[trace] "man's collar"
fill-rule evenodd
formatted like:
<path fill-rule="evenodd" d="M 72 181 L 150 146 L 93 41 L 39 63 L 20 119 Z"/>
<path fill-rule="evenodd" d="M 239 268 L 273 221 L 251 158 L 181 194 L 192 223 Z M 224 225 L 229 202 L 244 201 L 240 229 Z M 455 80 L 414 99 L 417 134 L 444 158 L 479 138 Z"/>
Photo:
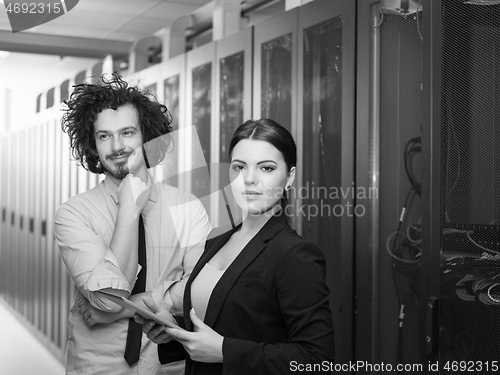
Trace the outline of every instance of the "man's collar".
<path fill-rule="evenodd" d="M 119 185 L 116 184 L 107 174 L 103 182 L 105 188 L 108 193 L 116 204 L 119 203 L 117 190 Z M 150 202 L 156 203 L 158 199 L 158 194 L 157 189 L 152 176 L 148 172 L 148 187 L 151 187 L 151 193 L 149 199 Z"/>

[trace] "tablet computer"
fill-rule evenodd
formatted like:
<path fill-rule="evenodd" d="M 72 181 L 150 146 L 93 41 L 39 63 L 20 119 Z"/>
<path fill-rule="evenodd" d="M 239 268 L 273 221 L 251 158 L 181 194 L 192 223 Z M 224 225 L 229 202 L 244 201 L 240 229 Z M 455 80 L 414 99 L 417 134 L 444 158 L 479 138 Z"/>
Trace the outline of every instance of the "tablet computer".
<path fill-rule="evenodd" d="M 183 329 L 174 323 L 169 321 L 150 310 L 146 307 L 141 306 L 133 302 L 128 299 L 123 297 L 104 290 L 99 290 L 98 293 L 102 294 L 106 298 L 119 305 L 147 319 L 155 321 L 158 324 L 166 326 L 172 328 Z"/>

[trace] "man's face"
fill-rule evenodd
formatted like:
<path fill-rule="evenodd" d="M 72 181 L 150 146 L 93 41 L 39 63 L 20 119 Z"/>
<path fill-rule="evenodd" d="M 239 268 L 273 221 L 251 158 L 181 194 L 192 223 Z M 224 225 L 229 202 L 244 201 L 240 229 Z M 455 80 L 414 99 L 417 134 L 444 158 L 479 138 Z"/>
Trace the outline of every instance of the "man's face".
<path fill-rule="evenodd" d="M 111 177 L 117 180 L 121 180 L 129 173 L 137 174 L 142 169 L 146 169 L 143 158 L 141 147 L 143 143 L 137 112 L 132 105 L 125 105 L 114 110 L 110 108 L 103 110 L 98 116 L 94 124 L 94 130 L 96 146 L 99 158 L 106 173 Z"/>

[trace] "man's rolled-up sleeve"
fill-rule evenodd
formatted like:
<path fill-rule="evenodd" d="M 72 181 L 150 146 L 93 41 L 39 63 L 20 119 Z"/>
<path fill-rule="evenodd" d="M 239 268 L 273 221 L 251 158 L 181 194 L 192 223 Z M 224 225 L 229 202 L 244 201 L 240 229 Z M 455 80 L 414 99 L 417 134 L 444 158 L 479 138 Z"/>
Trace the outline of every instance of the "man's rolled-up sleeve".
<path fill-rule="evenodd" d="M 62 205 L 56 213 L 54 223 L 54 235 L 67 270 L 79 291 L 89 300 L 92 305 L 101 310 L 111 312 L 120 311 L 120 307 L 105 298 L 101 298 L 97 291 L 108 288 L 130 292 L 132 288 L 121 271 L 114 255 L 102 238 L 92 229 L 91 225 L 79 211 L 67 205 Z"/>

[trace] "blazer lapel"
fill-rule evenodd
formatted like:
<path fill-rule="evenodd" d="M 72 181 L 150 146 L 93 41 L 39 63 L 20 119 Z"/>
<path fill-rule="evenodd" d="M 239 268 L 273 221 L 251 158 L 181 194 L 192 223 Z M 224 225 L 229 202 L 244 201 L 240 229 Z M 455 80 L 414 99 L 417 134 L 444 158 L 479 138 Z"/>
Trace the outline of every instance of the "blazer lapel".
<path fill-rule="evenodd" d="M 266 247 L 266 243 L 287 225 L 286 216 L 272 216 L 269 220 L 259 232 L 245 247 L 235 259 L 231 265 L 227 269 L 215 287 L 211 295 L 205 316 L 205 322 L 208 326 L 213 327 L 227 295 L 238 278 L 243 271 Z M 218 242 L 216 251 L 210 251 L 210 255 L 206 260 L 203 265 L 215 254 L 230 237 L 228 236 L 223 243 Z"/>

